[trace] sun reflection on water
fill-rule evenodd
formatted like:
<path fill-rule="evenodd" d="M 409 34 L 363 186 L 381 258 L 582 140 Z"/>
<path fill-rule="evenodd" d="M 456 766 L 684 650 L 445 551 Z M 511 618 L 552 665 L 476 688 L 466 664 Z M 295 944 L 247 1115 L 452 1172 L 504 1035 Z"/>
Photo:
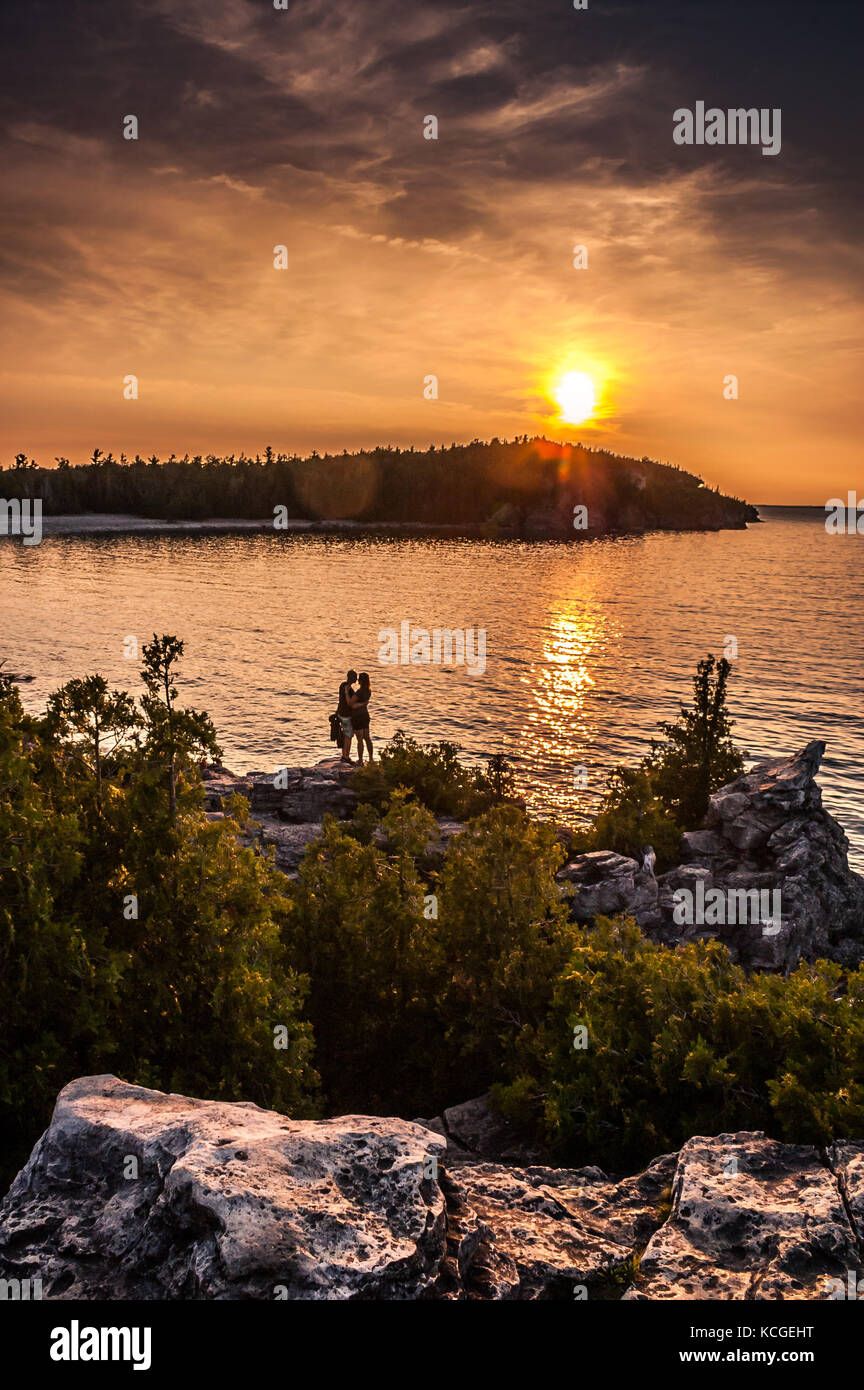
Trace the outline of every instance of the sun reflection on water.
<path fill-rule="evenodd" d="M 530 807 L 536 795 L 533 773 L 541 768 L 556 772 L 554 800 L 559 821 L 582 825 L 596 806 L 596 786 L 589 791 L 580 769 L 591 769 L 598 731 L 596 686 L 599 667 L 603 667 L 613 635 L 609 616 L 581 597 L 558 605 L 551 610 L 542 638 L 542 653 L 521 679 L 530 689 L 530 703 L 522 733 L 522 768 L 525 779 L 522 791 Z"/>

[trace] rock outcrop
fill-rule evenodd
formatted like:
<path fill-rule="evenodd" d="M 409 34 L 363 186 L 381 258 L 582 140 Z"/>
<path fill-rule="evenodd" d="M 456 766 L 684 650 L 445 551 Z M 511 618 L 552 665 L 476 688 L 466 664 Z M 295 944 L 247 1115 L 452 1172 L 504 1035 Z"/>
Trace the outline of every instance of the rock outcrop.
<path fill-rule="evenodd" d="M 798 1300 L 830 1297 L 833 1279 L 845 1283 L 848 1271 L 858 1271 L 861 1259 L 858 1243 L 864 1227 L 849 1220 L 838 1174 L 813 1147 L 785 1145 L 765 1138 L 762 1134 L 747 1132 L 691 1139 L 680 1152 L 673 1184 L 673 1205 L 668 1221 L 653 1234 L 641 1259 L 638 1276 L 625 1299 L 663 1299 Z M 864 1149 L 854 1146 L 859 1162 Z"/>
<path fill-rule="evenodd" d="M 815 780 L 826 746 L 815 741 L 792 758 L 766 761 L 712 795 L 702 827 L 681 837 L 682 863 L 655 879 L 630 858 L 606 852 L 574 857 L 559 874 L 559 880 L 574 887 L 573 911 L 578 920 L 589 921 L 596 914 L 628 913 L 652 938 L 672 944 L 698 938 L 719 938 L 741 964 L 754 968 L 789 970 L 801 959 L 831 958 L 850 966 L 864 960 L 864 880 L 848 868 L 849 843 L 840 826 L 822 806 L 821 791 Z M 687 894 L 696 909 L 688 922 L 684 907 Z"/>
<path fill-rule="evenodd" d="M 326 813 L 341 818 L 349 817 L 357 807 L 358 797 L 349 784 L 351 768 L 335 759 L 313 767 L 282 768 L 270 773 L 255 771 L 238 777 L 222 767 L 207 769 L 202 777 L 205 793 L 205 806 L 208 811 L 220 812 L 231 795 L 243 795 L 249 802 L 253 813 L 291 824 L 320 823 Z"/>
<path fill-rule="evenodd" d="M 206 811 L 213 820 L 224 815 L 231 796 L 240 795 L 250 803 L 251 819 L 242 843 L 262 850 L 273 849 L 275 866 L 289 877 L 295 877 L 308 845 L 321 834 L 324 815 L 330 815 L 342 820 L 351 819 L 358 806 L 358 795 L 350 786 L 351 769 L 337 758 L 323 761 L 314 767 L 284 768 L 275 773 L 253 772 L 239 776 L 220 766 L 208 767 L 202 775 Z M 452 838 L 464 829 L 463 823 L 448 817 L 438 817 L 436 834 L 429 844 L 421 867 L 428 871 L 439 869 Z M 380 848 L 386 847 L 386 837 L 379 829 L 373 842 Z"/>
<path fill-rule="evenodd" d="M 80 1078 L 61 1091 L 51 1123 L 0 1208 L 0 1269 L 9 1277 L 41 1276 L 45 1298 L 186 1298 L 399 1299 L 420 1297 L 437 1276 L 445 1245 L 445 1199 L 439 1183 L 423 1175 L 446 1147 L 438 1135 L 405 1121 L 351 1116 L 329 1121 L 295 1121 L 250 1104 L 211 1103 L 131 1086 L 111 1076 Z"/>
<path fill-rule="evenodd" d="M 351 818 L 359 800 L 350 786 L 350 769 L 334 758 L 314 767 L 284 768 L 272 773 L 257 771 L 239 776 L 220 766 L 207 768 L 202 776 L 206 809 L 211 818 L 222 816 L 232 796 L 239 795 L 249 801 L 252 820 L 243 841 L 261 850 L 272 848 L 276 866 L 290 877 L 295 876 L 308 845 L 321 834 L 323 818 L 328 814 L 340 819 Z"/>
<path fill-rule="evenodd" d="M 557 876 L 559 883 L 571 886 L 574 891 L 572 901 L 574 918 L 587 923 L 596 915 L 610 916 L 622 913 L 634 916 L 641 926 L 646 927 L 660 922 L 657 879 L 651 874 L 642 869 L 635 859 L 609 851 L 596 851 L 576 856 L 567 863 Z"/>
<path fill-rule="evenodd" d="M 463 1161 L 453 1166 L 445 1137 L 418 1122 L 357 1116 L 301 1122 L 246 1104 L 207 1102 L 135 1087 L 108 1075 L 78 1079 L 60 1093 L 52 1120 L 0 1208 L 0 1279 L 41 1279 L 44 1299 L 534 1300 L 539 1299 L 835 1299 L 859 1279 L 864 1223 L 864 1144 L 838 1143 L 828 1151 L 777 1143 L 756 1132 L 695 1139 L 634 1176 L 616 1180 L 593 1166 L 576 1170 Z M 450 1121 L 474 1142 L 494 1143 L 480 1101 Z"/>

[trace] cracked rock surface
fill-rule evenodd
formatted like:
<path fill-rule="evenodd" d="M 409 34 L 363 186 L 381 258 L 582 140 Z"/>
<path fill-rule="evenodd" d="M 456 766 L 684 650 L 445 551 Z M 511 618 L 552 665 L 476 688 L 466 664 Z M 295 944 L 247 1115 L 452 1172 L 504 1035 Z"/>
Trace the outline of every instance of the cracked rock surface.
<path fill-rule="evenodd" d="M 717 938 L 744 967 L 788 971 L 803 959 L 830 958 L 852 968 L 864 959 L 864 879 L 848 867 L 849 842 L 840 825 L 824 808 L 816 779 L 827 745 L 814 740 L 794 756 L 763 762 L 712 795 L 702 828 L 681 835 L 681 863 L 655 878 L 632 859 L 603 850 L 573 857 L 556 877 L 574 889 L 571 910 L 577 920 L 588 922 L 597 914 L 628 913 L 650 937 L 667 944 Z M 718 923 L 709 918 L 689 925 L 676 920 L 676 893 L 683 889 L 695 895 L 700 882 L 705 893 L 718 889 L 729 906 Z M 763 921 L 762 902 L 769 912 Z M 780 908 L 774 921 L 774 903 Z"/>
<path fill-rule="evenodd" d="M 493 1142 L 480 1099 L 454 1118 L 464 1146 L 452 1164 L 446 1135 L 418 1121 L 358 1116 L 299 1122 L 245 1103 L 210 1102 L 148 1090 L 108 1076 L 79 1078 L 60 1093 L 52 1120 L 0 1208 L 0 1279 L 40 1278 L 45 1299 L 540 1300 L 566 1299 L 687 1300 L 825 1299 L 860 1278 L 864 1240 L 864 1143 L 839 1142 L 827 1150 L 779 1143 L 756 1131 L 695 1138 L 632 1177 L 614 1178 L 595 1167 L 571 1169 L 489 1162 L 467 1145 Z"/>

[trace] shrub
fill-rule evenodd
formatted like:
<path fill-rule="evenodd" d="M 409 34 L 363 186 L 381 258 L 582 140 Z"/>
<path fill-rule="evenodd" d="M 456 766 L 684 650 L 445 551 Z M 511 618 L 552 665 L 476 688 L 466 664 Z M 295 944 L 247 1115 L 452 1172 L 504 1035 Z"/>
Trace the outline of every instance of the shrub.
<path fill-rule="evenodd" d="M 515 798 L 515 781 L 509 765 L 501 755 L 496 755 L 488 761 L 486 770 L 466 767 L 458 761 L 459 745 L 445 741 L 423 746 L 399 730 L 389 745 L 382 750 L 377 761 L 356 769 L 351 782 L 362 803 L 372 804 L 380 811 L 385 811 L 394 790 L 399 786 L 410 790 L 416 799 L 435 814 L 466 820 L 485 811 L 498 802 Z"/>
<path fill-rule="evenodd" d="M 288 881 L 238 842 L 239 824 L 230 818 L 211 824 L 204 815 L 197 766 L 201 751 L 214 745 L 207 716 L 176 708 L 173 671 L 180 647 L 169 637 L 156 645 L 165 658 L 166 696 L 151 688 L 137 712 L 131 700 L 95 677 L 71 683 L 52 697 L 44 720 L 26 717 L 14 686 L 0 681 L 0 1130 L 5 1178 L 11 1178 L 49 1118 L 57 1091 L 75 1076 L 112 1070 L 131 1082 L 213 1098 L 251 1100 L 295 1113 L 309 1113 L 315 1086 L 311 1031 L 300 1015 L 305 983 L 287 962 L 279 934 Z M 275 1026 L 284 1024 L 283 1047 L 274 1047 Z"/>
<path fill-rule="evenodd" d="M 633 768 L 619 767 L 612 772 L 605 797 L 590 830 L 578 839 L 578 852 L 606 849 L 640 860 L 644 846 L 652 845 L 657 857 L 657 871 L 661 872 L 678 862 L 681 830 L 655 792 L 650 774 L 644 766 Z"/>
<path fill-rule="evenodd" d="M 440 877 L 440 907 L 437 936 L 444 957 L 448 983 L 441 1002 L 447 1045 L 460 1059 L 460 1071 L 469 1094 L 484 1089 L 500 1074 L 524 1035 L 532 1036 L 541 1024 L 551 1001 L 554 983 L 570 951 L 573 939 L 566 904 L 553 878 L 564 856 L 553 827 L 532 821 L 516 806 L 499 806 L 475 820 L 452 841 Z"/>
<path fill-rule="evenodd" d="M 294 966 L 309 976 L 308 1013 L 316 1035 L 316 1058 L 329 1107 L 337 1111 L 414 1112 L 433 1094 L 445 1068 L 435 1002 L 444 978 L 432 922 L 424 916 L 425 891 L 412 854 L 435 830 L 434 818 L 420 807 L 409 807 L 399 796 L 384 825 L 396 849 L 392 857 L 370 844 L 363 844 L 328 816 L 321 837 L 307 848 L 292 895 L 292 910 L 283 927 L 286 947 Z"/>
<path fill-rule="evenodd" d="M 505 1114 L 511 1108 L 525 1121 L 533 1098 L 535 1126 L 566 1160 L 636 1168 L 661 1152 L 679 1147 L 689 1136 L 739 1129 L 763 1129 L 783 1140 L 819 1144 L 861 1132 L 864 1122 L 864 968 L 847 975 L 834 963 L 801 964 L 790 977 L 745 973 L 719 944 L 698 942 L 674 949 L 650 943 L 631 921 L 598 918 L 596 929 L 578 929 L 576 949 L 559 977 L 548 1021 L 522 1053 L 522 1065 L 495 1094 Z M 587 1048 L 574 1048 L 575 1026 L 587 1028 Z"/>

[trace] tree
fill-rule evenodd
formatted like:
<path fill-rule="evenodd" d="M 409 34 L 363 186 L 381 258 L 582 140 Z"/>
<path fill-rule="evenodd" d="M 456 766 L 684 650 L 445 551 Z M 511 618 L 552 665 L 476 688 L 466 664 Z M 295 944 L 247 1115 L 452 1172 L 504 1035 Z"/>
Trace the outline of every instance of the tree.
<path fill-rule="evenodd" d="M 10 1180 L 49 1118 L 57 1091 L 75 1076 L 111 1071 L 140 1084 L 309 1114 L 317 1081 L 311 1063 L 312 1035 L 301 1014 L 306 983 L 286 955 L 279 932 L 289 911 L 286 881 L 270 862 L 240 845 L 249 807 L 238 798 L 224 820 L 212 823 L 206 817 L 194 757 L 214 742 L 207 716 L 171 707 L 171 736 L 164 702 L 148 690 L 149 716 L 140 734 L 132 698 L 95 676 L 71 682 L 51 698 L 45 718 L 26 715 L 14 684 L 0 675 L 0 1169 Z M 176 794 L 173 819 L 165 786 L 169 742 L 175 754 Z M 172 638 L 159 647 L 166 660 L 177 649 Z"/>
<path fill-rule="evenodd" d="M 206 714 L 192 709 L 177 709 L 176 702 L 178 693 L 175 681 L 175 668 L 183 654 L 185 644 L 174 636 L 166 635 L 158 638 L 155 634 L 152 643 L 145 644 L 142 652 L 144 660 L 141 675 L 148 693 L 140 700 L 146 723 L 148 751 L 164 765 L 168 780 L 170 821 L 175 823 L 177 815 L 177 784 L 178 762 L 186 766 L 208 755 L 215 760 L 221 756 L 214 727 Z"/>
<path fill-rule="evenodd" d="M 102 771 L 104 757 L 114 753 L 141 722 L 131 696 L 118 690 L 109 691 L 107 681 L 99 674 L 80 679 L 73 679 L 48 699 L 48 715 L 71 740 L 85 750 L 84 755 L 89 761 L 95 781 L 97 806 L 102 810 Z"/>
<path fill-rule="evenodd" d="M 652 743 L 652 752 L 643 764 L 649 773 L 654 791 L 677 822 L 687 828 L 697 826 L 707 812 L 710 794 L 733 780 L 744 771 L 744 755 L 736 749 L 731 738 L 732 724 L 726 706 L 727 688 L 731 667 L 726 657 L 717 662 L 711 654 L 699 662 L 693 682 L 693 706 L 682 705 L 678 721 L 660 725 L 666 740 Z"/>
<path fill-rule="evenodd" d="M 116 998 L 114 965 L 106 951 L 104 924 L 79 914 L 76 896 L 85 850 L 85 834 L 74 807 L 56 803 L 54 791 L 42 775 L 38 755 L 38 733 L 22 708 L 17 689 L 10 685 L 0 687 L 0 1166 L 9 1181 L 47 1120 L 58 1089 L 74 1076 L 103 1068 L 99 1045 L 107 1040 L 107 1021 Z"/>

